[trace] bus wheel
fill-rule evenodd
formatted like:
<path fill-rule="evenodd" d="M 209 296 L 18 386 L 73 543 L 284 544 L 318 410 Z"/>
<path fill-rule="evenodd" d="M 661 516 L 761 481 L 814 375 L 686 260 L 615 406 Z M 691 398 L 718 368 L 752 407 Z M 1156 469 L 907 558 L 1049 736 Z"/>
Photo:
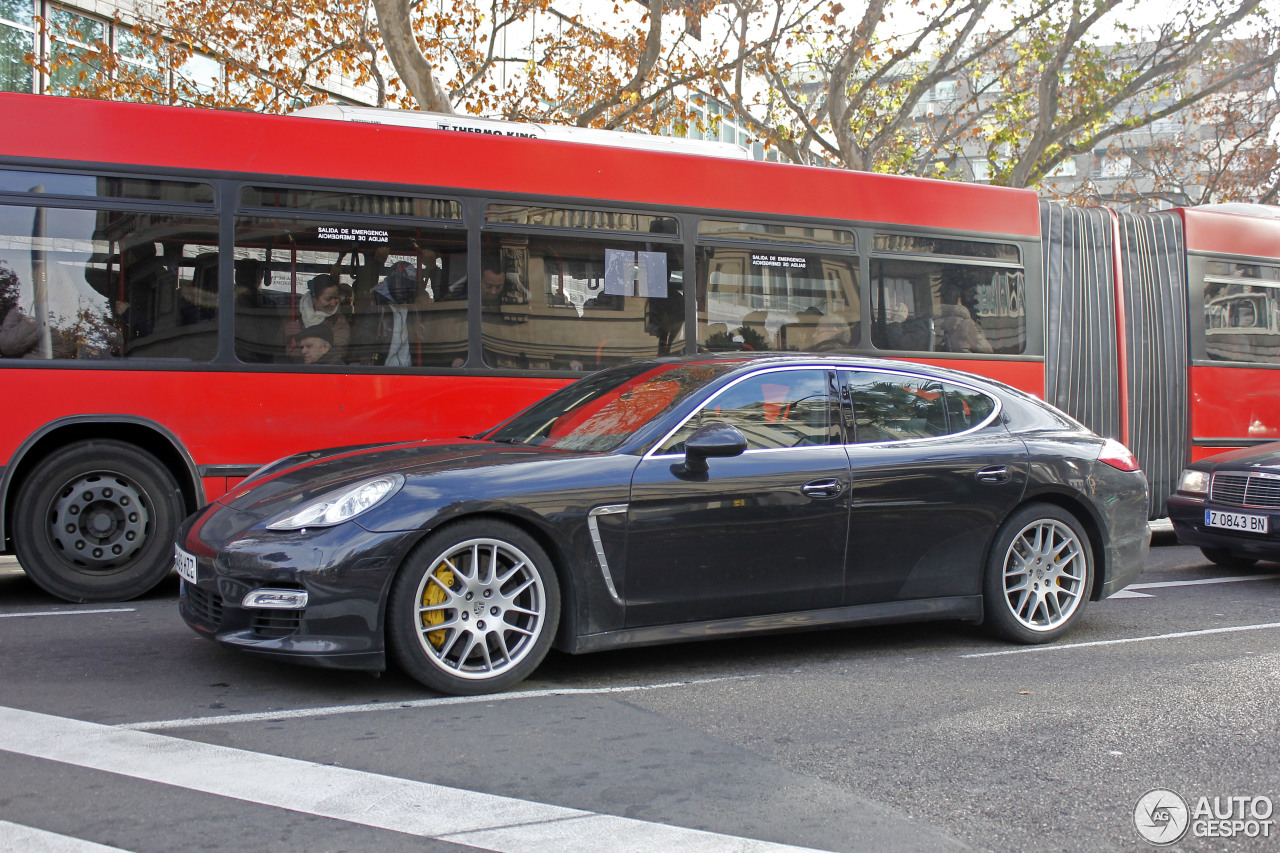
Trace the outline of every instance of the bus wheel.
<path fill-rule="evenodd" d="M 14 537 L 18 559 L 26 574 L 46 592 L 73 602 L 128 600 L 143 594 L 160 582 L 172 567 L 174 533 L 185 509 L 179 487 L 171 473 L 152 456 L 127 443 L 110 440 L 89 440 L 68 445 L 39 462 L 25 479 L 17 495 Z"/>
<path fill-rule="evenodd" d="M 549 649 L 557 629 L 560 599 L 556 574 L 542 548 L 527 534 L 504 521 L 465 521 L 442 529 L 411 554 L 393 582 L 388 605 L 388 635 L 395 657 L 408 674 L 430 688 L 450 694 L 471 695 L 499 691 L 524 679 L 539 665 Z"/>

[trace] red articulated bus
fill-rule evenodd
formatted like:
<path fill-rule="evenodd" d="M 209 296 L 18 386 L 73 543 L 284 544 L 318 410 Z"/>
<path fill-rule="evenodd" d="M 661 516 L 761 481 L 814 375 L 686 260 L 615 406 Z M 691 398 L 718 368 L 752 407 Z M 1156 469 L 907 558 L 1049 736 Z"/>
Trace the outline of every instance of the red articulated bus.
<path fill-rule="evenodd" d="M 125 599 L 150 590 L 171 568 L 171 531 L 184 516 L 279 456 L 315 448 L 476 433 L 587 371 L 655 355 L 737 349 L 857 352 L 930 361 L 993 377 L 1055 402 L 1097 430 L 1130 444 L 1153 480 L 1155 515 L 1188 457 L 1280 436 L 1276 370 L 1280 356 L 1280 222 L 1227 212 L 1183 211 L 1140 218 L 1044 205 L 1029 191 L 755 162 L 682 141 L 576 131 L 564 142 L 552 128 L 343 108 L 287 117 L 0 94 L 7 121 L 0 156 L 0 384 L 6 405 L 0 428 L 0 541 L 42 589 L 73 601 Z"/>

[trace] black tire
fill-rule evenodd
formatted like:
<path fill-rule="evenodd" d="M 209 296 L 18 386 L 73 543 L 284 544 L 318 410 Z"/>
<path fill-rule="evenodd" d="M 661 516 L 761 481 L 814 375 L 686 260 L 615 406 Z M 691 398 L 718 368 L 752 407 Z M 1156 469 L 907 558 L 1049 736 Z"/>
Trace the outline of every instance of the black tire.
<path fill-rule="evenodd" d="M 19 488 L 14 518 L 16 551 L 21 567 L 38 586 L 52 595 L 73 602 L 123 601 L 142 595 L 158 584 L 172 568 L 175 529 L 185 514 L 184 502 L 174 477 L 157 459 L 131 444 L 112 440 L 92 440 L 73 443 L 52 453 L 33 468 Z"/>
<path fill-rule="evenodd" d="M 1071 513 L 1055 505 L 1036 503 L 1022 507 L 1006 520 L 995 537 L 987 564 L 983 588 L 985 625 L 997 636 L 1017 643 L 1036 644 L 1052 641 L 1067 632 L 1083 614 L 1092 588 L 1094 572 L 1093 557 L 1090 541 L 1081 524 Z"/>
<path fill-rule="evenodd" d="M 1252 567 L 1259 561 L 1255 558 L 1235 555 L 1231 551 L 1224 549 L 1201 547 L 1200 549 L 1205 558 L 1216 565 L 1232 569 L 1247 569 Z"/>
<path fill-rule="evenodd" d="M 533 538 L 515 526 L 501 521 L 479 519 L 451 525 L 434 534 L 411 553 L 394 578 L 388 601 L 388 642 L 396 660 L 412 677 L 433 690 L 456 695 L 473 695 L 500 691 L 525 679 L 542 662 L 556 634 L 560 611 L 560 590 L 550 559 Z"/>

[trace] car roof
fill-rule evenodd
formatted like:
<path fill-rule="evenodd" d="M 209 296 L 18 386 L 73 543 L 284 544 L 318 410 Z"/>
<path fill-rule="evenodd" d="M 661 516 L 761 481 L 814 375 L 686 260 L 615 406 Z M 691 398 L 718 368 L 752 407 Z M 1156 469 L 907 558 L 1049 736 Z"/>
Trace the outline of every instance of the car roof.
<path fill-rule="evenodd" d="M 716 393 L 712 388 L 721 387 L 750 372 L 771 367 L 808 366 L 823 368 L 863 368 L 915 373 L 942 381 L 952 381 L 971 386 L 999 398 L 1003 408 L 1016 400 L 1035 409 L 1052 412 L 1054 417 L 1081 430 L 1088 429 L 1039 398 L 990 378 L 936 365 L 904 360 L 845 354 L 781 353 L 760 353 L 735 351 L 651 358 L 630 364 L 729 364 L 734 366 L 707 383 L 708 394 Z M 620 453 L 635 453 L 646 449 L 662 430 L 651 430 L 647 424 L 614 451 Z M 699 393 L 689 398 L 690 403 L 703 394 Z"/>
<path fill-rule="evenodd" d="M 901 359 L 838 353 L 806 353 L 746 352 L 735 351 L 703 353 L 649 359 L 654 364 L 681 363 L 740 362 L 743 371 L 769 366 L 807 365 L 833 367 L 856 367 L 903 371 L 918 371 L 935 377 L 980 383 L 994 390 L 1009 392 L 1024 398 L 1030 395 L 999 381 L 958 369 Z"/>

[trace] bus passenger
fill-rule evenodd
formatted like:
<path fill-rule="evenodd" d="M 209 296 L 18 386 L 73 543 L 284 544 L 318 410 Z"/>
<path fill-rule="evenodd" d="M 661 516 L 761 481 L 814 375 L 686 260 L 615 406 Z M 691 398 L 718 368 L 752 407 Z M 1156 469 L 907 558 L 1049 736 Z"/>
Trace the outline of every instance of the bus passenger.
<path fill-rule="evenodd" d="M 852 331 L 851 324 L 835 314 L 830 314 L 819 317 L 808 347 L 811 352 L 829 352 L 849 349 Z"/>
<path fill-rule="evenodd" d="M 241 258 L 234 262 L 236 354 L 241 361 L 251 363 L 272 363 L 282 354 L 280 336 L 281 328 L 280 319 L 273 308 L 264 302 L 261 293 L 264 263 L 251 258 Z"/>
<path fill-rule="evenodd" d="M 333 333 L 327 323 L 322 323 L 302 329 L 296 337 L 302 364 L 342 364 L 334 348 Z"/>
<path fill-rule="evenodd" d="M 928 351 L 932 345 L 933 334 L 929 317 L 911 317 L 908 305 L 900 300 L 889 303 L 885 312 L 885 336 L 890 349 L 909 351 Z"/>
<path fill-rule="evenodd" d="M 992 353 L 994 349 L 970 311 L 962 302 L 962 289 L 954 284 L 943 284 L 940 292 L 941 302 L 939 317 L 935 323 L 935 330 L 941 341 L 940 351 L 959 352 Z"/>
<path fill-rule="evenodd" d="M 503 295 L 506 289 L 507 278 L 499 255 L 486 253 L 482 258 L 481 282 L 482 294 L 482 305 L 486 308 L 494 308 L 501 305 Z"/>
<path fill-rule="evenodd" d="M 319 274 L 307 282 L 307 291 L 299 301 L 299 319 L 290 321 L 286 324 L 285 333 L 286 339 L 297 339 L 302 330 L 324 324 L 330 330 L 331 344 L 334 359 L 340 363 L 345 357 L 351 338 L 350 322 L 341 310 L 341 289 L 338 280 L 331 274 Z"/>
<path fill-rule="evenodd" d="M 406 260 L 396 263 L 373 292 L 372 307 L 357 318 L 356 342 L 369 364 L 389 366 L 412 366 L 421 362 L 416 351 L 425 338 L 425 322 L 419 310 L 431 299 L 419 282 L 417 268 Z"/>

